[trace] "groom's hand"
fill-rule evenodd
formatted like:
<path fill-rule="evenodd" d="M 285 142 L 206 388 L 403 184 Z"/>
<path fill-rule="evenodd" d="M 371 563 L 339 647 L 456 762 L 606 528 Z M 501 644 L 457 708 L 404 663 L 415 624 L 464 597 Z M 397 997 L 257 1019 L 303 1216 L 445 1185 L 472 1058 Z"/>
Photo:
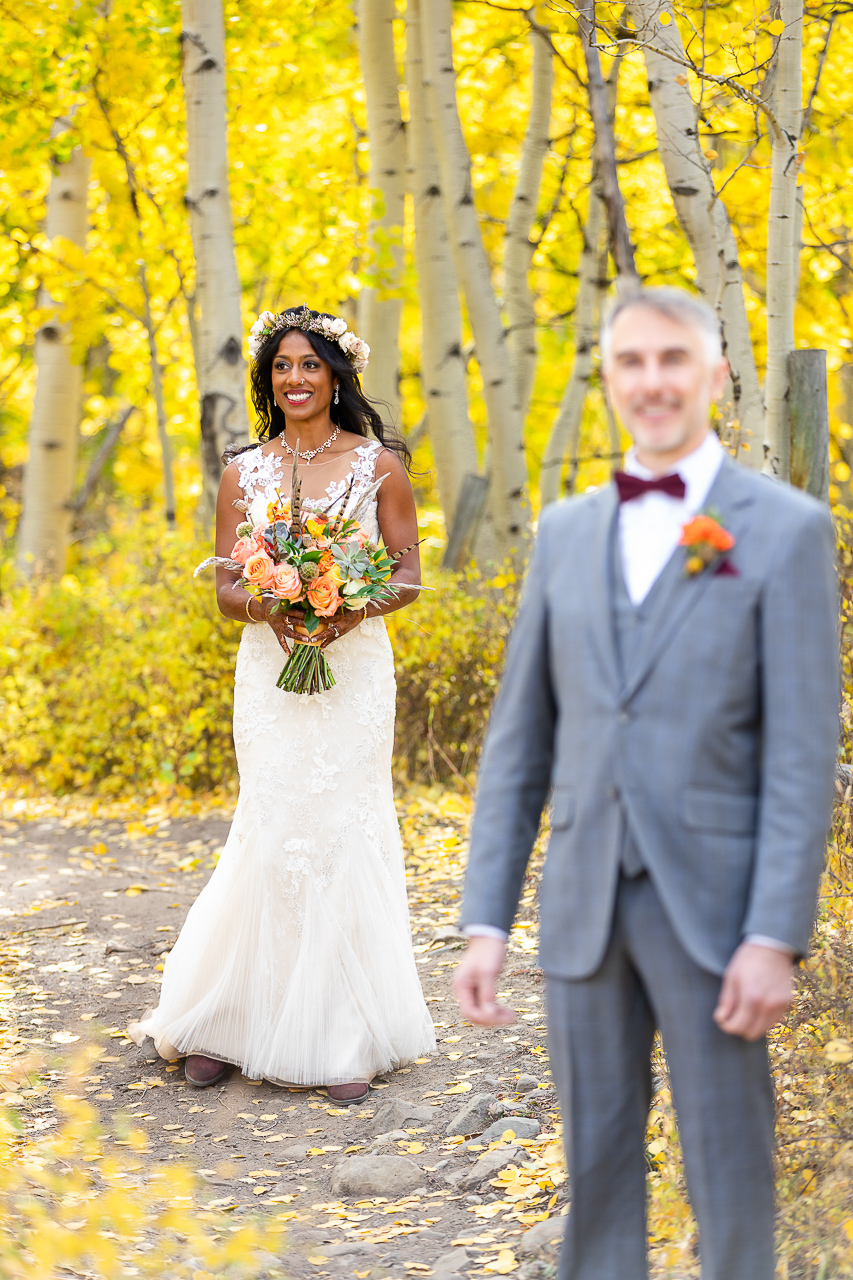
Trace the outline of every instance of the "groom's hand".
<path fill-rule="evenodd" d="M 504 963 L 507 945 L 500 938 L 485 936 L 476 936 L 470 939 L 467 949 L 454 975 L 453 985 L 462 1015 L 469 1022 L 487 1025 L 507 1025 L 514 1021 L 515 1016 L 512 1010 L 496 1001 L 496 984 Z"/>
<path fill-rule="evenodd" d="M 752 1041 L 757 1040 L 783 1017 L 791 1003 L 794 994 L 793 957 L 789 954 L 766 946 L 744 942 L 736 950 L 725 971 L 718 1003 L 714 1013 L 714 1019 L 723 1032 Z"/>

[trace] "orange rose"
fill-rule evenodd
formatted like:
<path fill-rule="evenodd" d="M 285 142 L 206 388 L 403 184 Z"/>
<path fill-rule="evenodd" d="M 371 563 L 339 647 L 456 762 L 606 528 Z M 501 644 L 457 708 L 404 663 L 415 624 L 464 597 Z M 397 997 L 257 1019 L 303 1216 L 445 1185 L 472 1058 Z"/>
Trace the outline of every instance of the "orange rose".
<path fill-rule="evenodd" d="M 318 617 L 331 617 L 341 606 L 342 602 L 337 585 L 328 575 L 321 575 L 308 585 L 306 592 L 308 600 Z"/>
<path fill-rule="evenodd" d="M 735 544 L 735 538 L 709 515 L 698 515 L 683 526 L 680 546 L 693 546 L 697 544 L 706 543 L 719 552 L 729 551 Z"/>
<path fill-rule="evenodd" d="M 247 582 L 262 589 L 266 589 L 273 584 L 276 565 L 265 552 L 256 552 L 247 559 L 244 566 L 243 575 Z"/>
<path fill-rule="evenodd" d="M 327 573 L 334 563 L 334 559 L 330 550 L 324 550 L 318 563 L 319 572 L 321 575 Z"/>

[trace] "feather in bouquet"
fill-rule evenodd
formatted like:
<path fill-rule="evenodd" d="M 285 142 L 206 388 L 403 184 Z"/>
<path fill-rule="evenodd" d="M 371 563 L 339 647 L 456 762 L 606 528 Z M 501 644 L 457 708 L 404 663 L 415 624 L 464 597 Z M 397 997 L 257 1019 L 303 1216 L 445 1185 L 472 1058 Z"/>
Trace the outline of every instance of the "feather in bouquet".
<path fill-rule="evenodd" d="M 331 688 L 336 682 L 319 642 L 333 621 L 372 602 L 385 603 L 397 595 L 399 589 L 388 581 L 396 563 L 412 546 L 392 555 L 369 539 L 359 518 L 370 501 L 374 498 L 384 476 L 359 495 L 352 492 L 352 480 L 346 492 L 320 512 L 302 507 L 301 485 L 294 458 L 290 498 L 269 501 L 262 520 L 251 518 L 237 526 L 238 540 L 229 557 L 210 557 L 197 567 L 194 575 L 214 564 L 240 573 L 240 585 L 257 597 L 272 596 L 277 600 L 272 612 L 302 612 L 299 627 L 307 639 L 295 643 L 276 684 L 283 690 L 296 693 L 317 693 Z M 233 505 L 251 517 L 258 505 L 239 500 Z"/>

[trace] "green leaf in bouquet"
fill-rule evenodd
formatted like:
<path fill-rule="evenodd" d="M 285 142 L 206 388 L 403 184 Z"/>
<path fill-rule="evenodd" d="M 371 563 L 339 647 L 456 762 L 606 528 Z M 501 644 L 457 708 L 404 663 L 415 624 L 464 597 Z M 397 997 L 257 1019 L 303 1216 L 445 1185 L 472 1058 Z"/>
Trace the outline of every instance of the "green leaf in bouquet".
<path fill-rule="evenodd" d="M 303 624 L 310 637 L 316 632 L 320 626 L 320 620 L 310 606 L 306 606 Z"/>

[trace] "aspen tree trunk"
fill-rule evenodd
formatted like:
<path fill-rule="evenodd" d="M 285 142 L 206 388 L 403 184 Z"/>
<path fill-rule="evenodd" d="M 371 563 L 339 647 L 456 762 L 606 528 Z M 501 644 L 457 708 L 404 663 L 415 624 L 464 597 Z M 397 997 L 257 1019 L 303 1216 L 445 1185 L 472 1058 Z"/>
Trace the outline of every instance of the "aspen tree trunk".
<path fill-rule="evenodd" d="M 742 272 L 737 247 L 725 205 L 717 195 L 711 168 L 703 153 L 699 137 L 697 111 L 688 87 L 677 82 L 681 72 L 678 62 L 686 58 L 676 22 L 661 26 L 657 17 L 665 7 L 663 0 L 633 0 L 629 11 L 646 42 L 643 47 L 651 105 L 655 119 L 658 149 L 681 228 L 693 252 L 698 288 L 720 319 L 724 350 L 730 364 L 733 413 L 739 424 L 739 460 L 760 469 L 764 462 L 764 401 L 759 381 L 744 300 Z"/>
<path fill-rule="evenodd" d="M 604 205 L 595 180 L 590 190 L 587 218 L 583 231 L 583 243 L 578 272 L 578 286 L 573 314 L 575 353 L 571 374 L 565 388 L 543 455 L 540 476 L 540 496 L 543 507 L 559 498 L 562 467 L 567 451 L 576 458 L 582 414 L 592 371 L 592 355 L 597 336 L 599 311 L 606 287 L 606 243 L 602 254 L 606 217 Z"/>
<path fill-rule="evenodd" d="M 369 186 L 378 198 L 368 231 L 375 258 L 376 285 L 363 289 L 358 302 L 360 334 L 371 347 L 370 365 L 365 377 L 366 392 L 388 404 L 395 424 L 400 422 L 399 397 L 399 330 L 402 311 L 403 233 L 405 210 L 406 141 L 397 86 L 398 80 L 392 24 L 396 14 L 395 0 L 360 0 L 358 14 L 359 45 L 367 114 L 370 155 Z"/>
<path fill-rule="evenodd" d="M 795 250 L 798 162 L 798 147 L 802 122 L 802 41 L 803 9 L 802 0 L 781 0 L 780 16 L 785 26 L 778 43 L 775 120 L 771 121 L 772 149 L 770 198 L 768 216 L 766 276 L 767 290 L 767 370 L 765 384 L 766 418 L 766 457 L 764 471 L 787 481 L 790 471 L 790 445 L 788 356 L 794 348 L 794 311 L 797 285 L 795 263 L 799 256 Z"/>
<path fill-rule="evenodd" d="M 629 292 L 638 287 L 640 283 L 635 264 L 633 245 L 627 223 L 616 163 L 614 130 L 606 84 L 602 75 L 597 45 L 595 39 L 595 0 L 578 0 L 578 26 L 587 69 L 589 106 L 594 128 L 594 158 L 598 171 L 607 217 L 611 253 L 617 272 L 616 287 L 621 293 Z"/>
<path fill-rule="evenodd" d="M 62 576 L 73 517 L 72 502 L 75 480 L 83 367 L 71 361 L 67 330 L 54 314 L 41 327 L 35 338 L 36 390 L 28 436 L 29 455 L 24 474 L 22 513 L 18 533 L 16 568 L 25 578 Z M 52 177 L 47 200 L 46 235 L 51 240 L 59 236 L 85 249 L 89 161 L 78 147 L 65 164 L 58 166 Z M 49 308 L 54 304 L 45 290 L 39 296 L 39 307 Z"/>
<path fill-rule="evenodd" d="M 415 228 L 415 252 L 422 323 L 421 376 L 440 499 L 445 518 L 446 530 L 450 530 L 464 475 L 478 470 L 476 443 L 468 412 L 465 360 L 462 349 L 462 333 L 458 289 L 442 202 L 441 185 L 423 81 L 420 14 L 421 0 L 407 0 L 407 78 L 410 116 L 408 135 Z"/>
<path fill-rule="evenodd" d="M 167 417 L 163 387 L 162 370 L 159 362 L 156 343 L 156 334 L 151 313 L 150 296 L 145 265 L 141 263 L 138 276 L 143 296 L 143 312 L 149 350 L 152 391 L 154 397 L 158 438 L 161 450 L 164 484 L 164 502 L 167 525 L 173 529 L 176 522 L 176 506 L 171 445 L 167 429 Z"/>
<path fill-rule="evenodd" d="M 200 430 L 206 511 L 213 511 L 221 473 L 220 457 L 227 444 L 248 443 L 241 293 L 234 248 L 228 176 L 224 29 L 221 0 L 182 0 L 182 29 L 183 78 L 187 116 L 188 181 L 186 202 L 190 212 L 190 225 L 196 268 L 195 296 L 198 309 L 198 387 L 200 403 Z"/>
<path fill-rule="evenodd" d="M 470 171 L 470 158 L 461 128 L 456 98 L 452 48 L 452 0 L 422 0 L 422 32 L 428 92 L 432 97 L 432 116 L 446 213 L 457 274 L 463 290 L 483 381 L 490 445 L 488 512 L 497 553 L 500 559 L 519 551 L 529 536 L 526 463 L 524 455 L 520 408 L 509 366 L 506 336 L 477 217 Z"/>
<path fill-rule="evenodd" d="M 536 214 L 544 160 L 548 150 L 553 82 L 553 56 L 550 43 L 532 27 L 529 36 L 532 46 L 532 79 L 530 112 L 521 154 L 517 181 L 505 228 L 504 289 L 515 387 L 523 422 L 526 418 L 536 370 L 537 354 L 534 297 L 528 280 L 535 247 L 529 236 Z"/>

